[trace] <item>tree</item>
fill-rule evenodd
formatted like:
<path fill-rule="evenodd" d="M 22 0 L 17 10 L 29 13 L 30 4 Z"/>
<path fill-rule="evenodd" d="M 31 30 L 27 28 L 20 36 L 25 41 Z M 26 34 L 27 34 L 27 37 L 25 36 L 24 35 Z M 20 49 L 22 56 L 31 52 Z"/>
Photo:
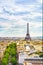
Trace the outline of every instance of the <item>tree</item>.
<path fill-rule="evenodd" d="M 7 65 L 8 61 L 7 58 L 3 58 L 2 63 L 2 65 Z"/>
<path fill-rule="evenodd" d="M 43 59 L 43 53 L 41 53 L 40 52 L 39 57 L 42 57 Z"/>
<path fill-rule="evenodd" d="M 12 65 L 16 65 L 17 63 L 17 59 L 16 55 L 17 55 L 16 43 L 14 43 L 12 42 L 8 47 L 7 45 L 5 52 L 4 51 L 4 56 L 2 60 L 2 65 L 8 65 L 8 64 L 11 60 Z"/>
<path fill-rule="evenodd" d="M 3 57 L 8 59 L 9 57 L 9 53 L 7 53 L 4 55 L 5 56 Z"/>
<path fill-rule="evenodd" d="M 17 63 L 17 59 L 14 57 L 12 57 L 11 60 L 12 65 L 16 65 Z"/>

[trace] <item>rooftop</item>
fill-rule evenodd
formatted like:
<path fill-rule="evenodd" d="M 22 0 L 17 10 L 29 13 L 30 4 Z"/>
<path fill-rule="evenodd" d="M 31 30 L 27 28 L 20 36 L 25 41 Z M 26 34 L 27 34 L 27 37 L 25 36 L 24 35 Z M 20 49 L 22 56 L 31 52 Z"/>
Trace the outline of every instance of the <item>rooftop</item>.
<path fill-rule="evenodd" d="M 24 59 L 28 61 L 29 60 L 42 60 L 43 62 L 43 58 L 38 57 L 36 58 L 32 58 Z"/>

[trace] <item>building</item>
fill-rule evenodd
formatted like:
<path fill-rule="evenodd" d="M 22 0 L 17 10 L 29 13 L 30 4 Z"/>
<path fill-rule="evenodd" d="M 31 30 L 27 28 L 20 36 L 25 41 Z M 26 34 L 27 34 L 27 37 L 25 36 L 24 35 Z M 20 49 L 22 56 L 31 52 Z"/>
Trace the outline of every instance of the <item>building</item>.
<path fill-rule="evenodd" d="M 27 33 L 25 39 L 26 40 L 31 40 L 29 32 L 29 23 L 27 23 Z"/>
<path fill-rule="evenodd" d="M 30 59 L 25 59 L 23 65 L 43 65 L 43 58 L 28 58 Z"/>

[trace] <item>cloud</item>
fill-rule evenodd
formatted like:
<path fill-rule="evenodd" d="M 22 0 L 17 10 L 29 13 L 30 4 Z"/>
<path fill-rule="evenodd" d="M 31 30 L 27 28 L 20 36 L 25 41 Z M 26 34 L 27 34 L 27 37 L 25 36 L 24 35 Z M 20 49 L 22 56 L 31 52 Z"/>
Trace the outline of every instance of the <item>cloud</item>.
<path fill-rule="evenodd" d="M 40 0 L 36 1 L 38 0 L 0 0 L 0 33 L 1 35 L 0 36 L 15 36 L 13 37 L 18 36 L 18 37 L 21 36 L 25 36 L 26 32 L 26 27 L 28 21 L 30 25 L 30 35 L 33 36 L 41 36 L 42 34 L 42 1 Z M 34 34 L 34 32 L 35 32 L 35 33 Z M 39 34 L 38 35 L 38 33 L 39 33 Z"/>

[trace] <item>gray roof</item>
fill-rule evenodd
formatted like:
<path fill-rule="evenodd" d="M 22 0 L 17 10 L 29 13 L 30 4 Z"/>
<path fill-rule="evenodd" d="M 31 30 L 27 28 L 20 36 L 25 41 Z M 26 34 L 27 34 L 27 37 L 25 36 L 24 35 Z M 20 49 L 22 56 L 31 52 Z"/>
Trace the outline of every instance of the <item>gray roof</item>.
<path fill-rule="evenodd" d="M 43 58 L 29 58 L 24 60 L 27 60 L 25 61 L 34 60 L 39 60 L 43 61 Z"/>

